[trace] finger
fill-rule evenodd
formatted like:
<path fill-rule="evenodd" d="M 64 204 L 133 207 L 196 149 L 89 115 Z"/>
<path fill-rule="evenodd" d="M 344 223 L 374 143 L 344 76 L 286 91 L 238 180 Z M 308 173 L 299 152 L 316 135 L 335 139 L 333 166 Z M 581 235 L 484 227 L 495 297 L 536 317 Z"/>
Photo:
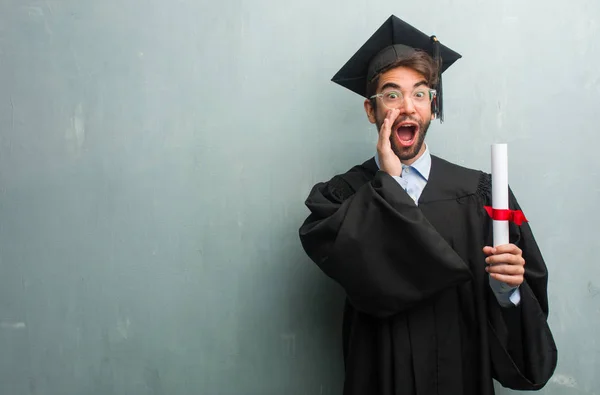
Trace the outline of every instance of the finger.
<path fill-rule="evenodd" d="M 383 122 L 379 131 L 379 136 L 377 145 L 380 150 L 384 144 L 386 139 L 385 135 L 386 133 L 388 121 L 389 111 L 387 115 L 386 113 L 386 117 Z"/>
<path fill-rule="evenodd" d="M 522 250 L 520 248 L 513 244 L 504 244 L 502 245 L 497 246 L 492 250 L 494 250 L 493 254 L 501 254 L 508 253 L 516 255 L 520 255 L 522 254 Z"/>
<path fill-rule="evenodd" d="M 522 254 L 522 250 L 520 248 L 513 244 L 503 244 L 505 245 L 500 245 L 495 247 L 487 246 L 483 247 L 483 252 L 489 255 L 493 254 L 512 253 L 510 254 L 520 255 Z"/>
<path fill-rule="evenodd" d="M 386 117 L 382 125 L 379 135 L 379 144 L 381 148 L 386 147 L 389 143 L 389 138 L 391 134 L 391 132 L 390 121 L 388 117 Z"/>
<path fill-rule="evenodd" d="M 399 113 L 400 112 L 395 109 L 388 111 L 380 132 L 380 141 L 384 144 L 389 144 L 389 139 L 391 135 L 391 128 L 393 124 Z"/>
<path fill-rule="evenodd" d="M 503 282 L 509 285 L 514 286 L 518 286 L 522 284 L 523 282 L 523 276 L 515 276 L 493 273 L 489 275 L 495 279 L 501 282 Z"/>
<path fill-rule="evenodd" d="M 492 255 L 486 258 L 485 261 L 486 263 L 491 265 L 500 264 L 506 264 L 513 265 L 524 266 L 525 262 L 523 258 L 519 255 L 507 254 L 502 254 L 498 255 Z"/>
<path fill-rule="evenodd" d="M 495 266 L 490 266 L 486 267 L 486 271 L 489 273 L 503 274 L 508 275 L 522 275 L 524 274 L 524 270 L 523 266 L 509 265 L 493 265 Z"/>

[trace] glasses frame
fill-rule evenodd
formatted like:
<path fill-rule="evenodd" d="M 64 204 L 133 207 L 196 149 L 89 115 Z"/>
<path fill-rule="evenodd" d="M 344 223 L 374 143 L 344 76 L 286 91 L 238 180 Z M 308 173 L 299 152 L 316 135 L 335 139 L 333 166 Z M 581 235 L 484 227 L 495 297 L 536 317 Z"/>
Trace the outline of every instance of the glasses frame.
<path fill-rule="evenodd" d="M 424 90 L 426 90 L 429 94 L 429 106 L 434 101 L 437 96 L 437 90 L 428 88 Z M 399 90 L 393 89 L 385 92 L 389 93 L 391 92 L 395 92 L 399 93 L 402 98 L 402 101 L 400 102 L 400 106 L 403 105 L 405 100 L 406 100 L 406 96 Z M 384 106 L 389 109 L 393 109 L 389 107 L 388 107 L 383 100 L 383 97 L 384 93 L 379 93 L 370 97 L 370 99 L 380 98 Z M 415 91 L 411 92 L 414 93 Z M 421 90 L 416 90 L 419 91 Z"/>

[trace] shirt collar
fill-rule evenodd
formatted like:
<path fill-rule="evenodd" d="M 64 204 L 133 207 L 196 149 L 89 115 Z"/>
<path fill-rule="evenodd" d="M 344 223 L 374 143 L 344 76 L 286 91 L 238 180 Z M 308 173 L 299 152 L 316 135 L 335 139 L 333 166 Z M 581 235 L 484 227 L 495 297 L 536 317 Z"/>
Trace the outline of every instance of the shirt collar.
<path fill-rule="evenodd" d="M 429 177 L 431 168 L 431 156 L 427 144 L 425 144 L 426 148 L 424 152 L 412 165 L 408 166 L 414 168 L 427 182 Z M 377 151 L 375 155 L 375 160 L 378 168 L 380 169 L 380 164 L 379 159 Z"/>

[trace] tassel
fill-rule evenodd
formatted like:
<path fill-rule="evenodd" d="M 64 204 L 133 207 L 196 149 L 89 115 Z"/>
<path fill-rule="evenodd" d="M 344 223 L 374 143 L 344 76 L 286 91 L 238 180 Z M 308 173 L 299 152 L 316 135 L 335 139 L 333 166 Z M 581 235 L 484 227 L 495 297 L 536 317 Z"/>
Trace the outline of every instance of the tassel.
<path fill-rule="evenodd" d="M 433 41 L 433 58 L 437 65 L 438 69 L 438 84 L 436 88 L 437 94 L 434 107 L 434 113 L 442 124 L 444 119 L 443 114 L 443 103 L 442 80 L 442 63 L 441 54 L 440 43 L 436 36 L 431 36 L 431 40 Z"/>

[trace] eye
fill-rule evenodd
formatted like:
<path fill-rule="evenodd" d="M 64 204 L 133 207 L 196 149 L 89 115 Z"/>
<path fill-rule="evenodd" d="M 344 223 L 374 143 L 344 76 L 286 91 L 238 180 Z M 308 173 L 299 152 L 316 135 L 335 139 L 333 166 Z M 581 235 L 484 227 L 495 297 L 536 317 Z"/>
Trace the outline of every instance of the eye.
<path fill-rule="evenodd" d="M 387 92 L 384 94 L 387 99 L 392 100 L 396 100 L 400 98 L 401 97 L 399 93 L 400 92 L 392 91 L 391 92 Z"/>
<path fill-rule="evenodd" d="M 425 91 L 418 91 L 414 93 L 414 97 L 418 99 L 422 99 L 426 98 L 427 95 Z"/>

